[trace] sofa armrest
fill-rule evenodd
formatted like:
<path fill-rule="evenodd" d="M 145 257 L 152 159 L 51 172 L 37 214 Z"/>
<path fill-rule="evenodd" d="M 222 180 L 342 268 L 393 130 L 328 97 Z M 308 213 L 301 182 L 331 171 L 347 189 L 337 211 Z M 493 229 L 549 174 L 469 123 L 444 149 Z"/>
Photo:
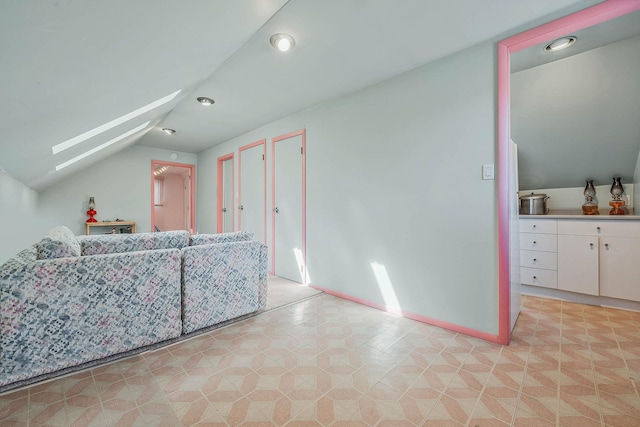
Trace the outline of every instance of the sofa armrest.
<path fill-rule="evenodd" d="M 230 243 L 192 246 L 182 249 L 183 265 L 182 289 L 183 311 L 183 333 L 187 333 L 253 312 L 264 309 L 266 305 L 267 291 L 267 246 L 255 241 L 243 241 Z"/>
<path fill-rule="evenodd" d="M 0 270 L 0 385 L 11 383 L 179 336 L 181 330 L 180 313 L 180 277 L 181 259 L 179 249 L 162 250 L 43 260 L 20 264 L 16 263 Z"/>

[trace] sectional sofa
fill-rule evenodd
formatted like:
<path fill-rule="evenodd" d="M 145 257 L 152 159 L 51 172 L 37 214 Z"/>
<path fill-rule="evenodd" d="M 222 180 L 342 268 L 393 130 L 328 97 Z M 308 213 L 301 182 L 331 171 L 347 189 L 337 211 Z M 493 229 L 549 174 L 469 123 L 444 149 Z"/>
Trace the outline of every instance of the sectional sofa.
<path fill-rule="evenodd" d="M 267 294 L 267 246 L 253 240 L 251 234 L 246 232 L 205 235 L 190 235 L 187 231 L 93 236 L 76 236 L 66 227 L 55 227 L 40 242 L 22 251 L 0 267 L 0 391 L 17 383 L 144 347 L 179 337 L 219 323 L 265 309 Z"/>

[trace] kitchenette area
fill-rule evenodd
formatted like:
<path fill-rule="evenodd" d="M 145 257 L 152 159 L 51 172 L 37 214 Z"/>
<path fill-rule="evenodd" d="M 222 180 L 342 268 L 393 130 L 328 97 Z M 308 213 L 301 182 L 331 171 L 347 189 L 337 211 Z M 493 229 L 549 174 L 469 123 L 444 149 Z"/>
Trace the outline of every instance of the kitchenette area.
<path fill-rule="evenodd" d="M 562 299 L 587 304 L 615 307 L 640 311 L 640 125 L 640 10 L 562 36 L 558 39 L 514 52 L 510 57 L 510 137 L 517 147 L 517 184 L 519 200 L 518 223 L 511 226 L 512 247 L 521 249 L 510 254 L 514 273 L 519 270 L 522 293 Z"/>
<path fill-rule="evenodd" d="M 594 188 L 587 183 L 584 190 L 582 206 L 574 207 L 579 189 L 548 189 L 545 193 L 524 191 L 520 193 L 519 237 L 520 279 L 523 293 L 527 294 L 558 298 L 575 302 L 629 309 L 640 310 L 640 215 L 635 215 L 631 195 L 625 191 L 633 192 L 633 184 L 625 185 L 620 192 L 614 180 L 608 195 L 602 195 L 605 186 L 597 187 L 601 202 L 597 202 Z"/>

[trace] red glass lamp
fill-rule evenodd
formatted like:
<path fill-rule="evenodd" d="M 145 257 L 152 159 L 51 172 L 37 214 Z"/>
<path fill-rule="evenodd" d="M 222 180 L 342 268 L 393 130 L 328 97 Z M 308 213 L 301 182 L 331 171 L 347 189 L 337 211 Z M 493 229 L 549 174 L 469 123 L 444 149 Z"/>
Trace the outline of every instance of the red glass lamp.
<path fill-rule="evenodd" d="M 86 212 L 89 217 L 86 221 L 87 223 L 96 222 L 98 221 L 93 217 L 95 216 L 97 212 L 94 208 L 95 208 L 95 204 L 94 197 L 90 197 L 89 203 L 88 204 L 89 210 Z"/>

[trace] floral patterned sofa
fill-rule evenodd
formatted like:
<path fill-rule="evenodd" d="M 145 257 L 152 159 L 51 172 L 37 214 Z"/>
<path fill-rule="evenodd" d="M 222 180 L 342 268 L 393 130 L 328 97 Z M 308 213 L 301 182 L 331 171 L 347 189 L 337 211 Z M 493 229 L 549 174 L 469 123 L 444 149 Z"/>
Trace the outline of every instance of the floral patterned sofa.
<path fill-rule="evenodd" d="M 246 232 L 190 236 L 187 231 L 91 236 L 75 236 L 67 227 L 55 227 L 41 241 L 19 253 L 0 267 L 0 389 L 40 376 L 178 337 L 227 320 L 264 309 L 266 304 L 267 248 Z"/>

